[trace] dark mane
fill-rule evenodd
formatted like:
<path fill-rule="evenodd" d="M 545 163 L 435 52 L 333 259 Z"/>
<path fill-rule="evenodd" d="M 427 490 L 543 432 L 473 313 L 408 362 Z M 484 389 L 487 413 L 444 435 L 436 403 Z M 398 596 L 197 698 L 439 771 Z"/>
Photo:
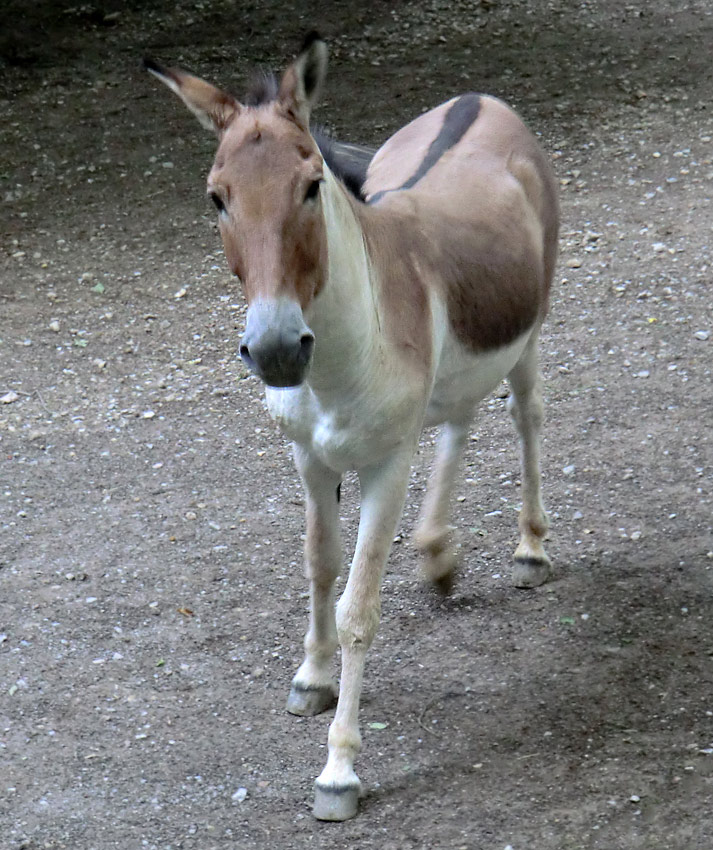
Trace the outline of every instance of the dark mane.
<path fill-rule="evenodd" d="M 279 86 L 278 81 L 274 73 L 267 71 L 257 71 L 252 77 L 250 81 L 248 90 L 243 100 L 244 105 L 251 107 L 256 107 L 268 104 L 276 99 Z"/>
<path fill-rule="evenodd" d="M 329 168 L 354 196 L 360 200 L 364 201 L 363 186 L 366 179 L 368 167 L 377 149 L 371 147 L 340 142 L 330 137 L 322 128 L 313 127 L 311 132 Z"/>

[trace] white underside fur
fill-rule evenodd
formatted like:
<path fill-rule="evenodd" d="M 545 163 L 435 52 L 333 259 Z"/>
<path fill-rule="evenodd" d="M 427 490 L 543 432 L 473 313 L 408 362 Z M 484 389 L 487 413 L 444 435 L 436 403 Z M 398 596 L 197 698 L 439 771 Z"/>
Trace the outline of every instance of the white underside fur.
<path fill-rule="evenodd" d="M 382 367 L 372 370 L 365 365 L 362 380 L 344 380 L 345 392 L 315 392 L 309 381 L 300 387 L 284 389 L 266 388 L 268 409 L 287 437 L 313 452 L 326 465 L 338 473 L 367 466 L 377 461 L 423 428 L 447 422 L 467 422 L 472 418 L 475 406 L 505 378 L 519 359 L 531 334 L 532 328 L 504 347 L 476 354 L 469 351 L 458 341 L 448 327 L 445 308 L 433 295 L 432 300 L 434 354 L 433 379 L 415 380 L 394 365 L 390 368 L 380 356 L 372 358 Z M 319 356 L 320 340 L 317 336 L 314 356 Z M 378 341 L 371 344 L 376 350 Z"/>

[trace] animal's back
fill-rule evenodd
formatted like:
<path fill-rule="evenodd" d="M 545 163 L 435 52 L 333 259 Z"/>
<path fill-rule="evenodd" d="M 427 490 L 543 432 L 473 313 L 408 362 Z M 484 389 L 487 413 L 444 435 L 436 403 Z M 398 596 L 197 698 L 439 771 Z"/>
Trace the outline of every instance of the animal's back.
<path fill-rule="evenodd" d="M 434 199 L 479 194 L 482 208 L 496 202 L 505 189 L 503 180 L 512 177 L 520 181 L 523 176 L 522 163 L 528 163 L 535 172 L 522 183 L 538 215 L 541 211 L 537 191 L 541 192 L 551 207 L 557 208 L 556 182 L 548 163 L 536 139 L 512 109 L 494 97 L 469 93 L 452 99 L 418 117 L 392 135 L 376 153 L 369 166 L 364 191 L 370 203 L 377 203 L 393 192 L 407 190 L 419 196 L 430 196 Z"/>
<path fill-rule="evenodd" d="M 369 168 L 364 190 L 371 208 L 406 225 L 390 228 L 394 254 L 415 256 L 425 283 L 441 289 L 452 328 L 465 347 L 477 352 L 508 344 L 544 315 L 555 262 L 558 221 L 557 187 L 550 166 L 534 136 L 511 109 L 495 98 L 470 93 L 453 99 L 415 119 L 391 137 L 376 153 Z"/>

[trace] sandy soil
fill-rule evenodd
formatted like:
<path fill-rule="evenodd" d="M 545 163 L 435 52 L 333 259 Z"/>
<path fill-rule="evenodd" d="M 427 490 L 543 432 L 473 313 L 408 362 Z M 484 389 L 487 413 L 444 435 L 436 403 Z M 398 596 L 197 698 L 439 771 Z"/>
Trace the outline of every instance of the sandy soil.
<path fill-rule="evenodd" d="M 234 848 L 462 848 L 466 850 L 709 850 L 713 780 L 713 621 L 711 196 L 713 191 L 713 13 L 708 2 L 517 0 L 302 4 L 209 0 L 79 4 L 6 0 L 0 14 L 0 846 L 13 850 L 206 850 Z M 516 591 L 507 582 L 519 501 L 516 441 L 499 392 L 485 403 L 473 431 L 455 506 L 463 566 L 454 597 L 441 602 L 422 586 L 410 537 L 433 449 L 433 434 L 424 435 L 402 526 L 383 588 L 383 622 L 368 664 L 362 714 L 365 747 L 357 765 L 367 791 L 359 818 L 341 825 L 317 824 L 310 815 L 311 786 L 324 761 L 328 715 L 302 721 L 282 711 L 306 622 L 306 588 L 301 569 L 302 497 L 288 449 L 264 411 L 260 387 L 236 359 L 244 303 L 226 268 L 203 183 L 215 143 L 171 96 L 138 69 L 141 55 L 184 66 L 239 93 L 254 66 L 283 66 L 315 23 L 330 41 L 332 57 L 325 102 L 317 117 L 346 139 L 378 144 L 410 117 L 464 89 L 495 93 L 514 105 L 539 133 L 561 180 L 564 223 L 555 297 L 542 342 L 548 416 L 544 446 L 544 481 L 556 580 L 533 592 Z M 359 494 L 352 478 L 343 487 L 344 537 L 353 544 Z"/>

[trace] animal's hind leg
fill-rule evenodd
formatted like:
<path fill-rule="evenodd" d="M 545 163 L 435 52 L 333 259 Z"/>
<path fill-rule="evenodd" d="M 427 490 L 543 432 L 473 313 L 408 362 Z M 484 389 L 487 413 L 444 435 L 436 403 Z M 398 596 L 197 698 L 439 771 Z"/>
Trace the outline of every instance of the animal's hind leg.
<path fill-rule="evenodd" d="M 288 713 L 304 716 L 312 716 L 329 708 L 336 700 L 336 685 L 332 670 L 333 658 L 338 644 L 335 617 L 334 582 L 341 566 L 342 556 L 339 534 L 337 491 L 341 477 L 325 467 L 307 452 L 295 446 L 295 460 L 305 486 L 307 524 L 305 546 L 305 566 L 310 585 L 310 624 L 304 641 L 305 657 L 293 680 L 287 703 Z"/>
<path fill-rule="evenodd" d="M 520 541 L 514 555 L 513 583 L 518 587 L 527 588 L 539 586 L 551 576 L 551 565 L 542 544 L 549 524 L 541 499 L 540 480 L 540 436 L 544 410 L 542 398 L 541 381 L 537 360 L 537 334 L 533 334 L 521 358 L 508 376 L 512 392 L 508 402 L 508 409 L 515 423 L 520 439 L 522 475 L 522 507 L 519 517 Z"/>
<path fill-rule="evenodd" d="M 421 512 L 415 536 L 417 546 L 425 555 L 423 570 L 427 578 L 443 593 L 448 594 L 452 588 L 457 559 L 452 538 L 453 529 L 448 523 L 449 506 L 459 462 L 467 438 L 468 428 L 467 423 L 448 423 L 443 426 L 438 442 L 435 464 L 431 474 L 426 495 Z"/>

